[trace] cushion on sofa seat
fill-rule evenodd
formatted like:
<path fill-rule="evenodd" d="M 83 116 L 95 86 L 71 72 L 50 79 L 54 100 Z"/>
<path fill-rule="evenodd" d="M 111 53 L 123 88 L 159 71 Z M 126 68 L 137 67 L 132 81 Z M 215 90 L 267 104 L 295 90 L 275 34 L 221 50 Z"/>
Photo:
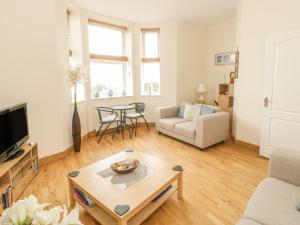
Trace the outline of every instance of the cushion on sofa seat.
<path fill-rule="evenodd" d="M 254 221 L 250 219 L 246 218 L 241 218 L 243 219 L 240 219 L 236 225 L 261 225 L 261 224 Z"/>
<path fill-rule="evenodd" d="M 300 200 L 300 187 L 295 185 L 290 184 L 275 178 L 268 177 L 261 182 L 252 196 L 244 213 L 244 217 L 253 219 L 253 220 L 265 225 L 300 225 L 300 212 L 297 211 L 296 207 Z"/>
<path fill-rule="evenodd" d="M 179 123 L 175 125 L 175 131 L 176 133 L 191 139 L 194 139 L 196 130 L 196 125 L 195 121 L 189 121 L 185 122 Z"/>
<path fill-rule="evenodd" d="M 171 130 L 169 131 L 174 131 L 175 125 L 179 123 L 186 122 L 187 120 L 182 118 L 174 117 L 170 118 L 164 118 L 159 120 L 159 126 L 164 129 Z"/>

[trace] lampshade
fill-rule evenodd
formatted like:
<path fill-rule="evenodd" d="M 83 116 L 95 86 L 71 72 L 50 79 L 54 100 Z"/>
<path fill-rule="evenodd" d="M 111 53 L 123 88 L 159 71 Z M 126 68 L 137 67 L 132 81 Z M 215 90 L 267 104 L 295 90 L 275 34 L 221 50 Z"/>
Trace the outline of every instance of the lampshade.
<path fill-rule="evenodd" d="M 202 83 L 200 83 L 196 91 L 200 93 L 206 93 L 207 91 L 207 90 L 204 84 Z"/>

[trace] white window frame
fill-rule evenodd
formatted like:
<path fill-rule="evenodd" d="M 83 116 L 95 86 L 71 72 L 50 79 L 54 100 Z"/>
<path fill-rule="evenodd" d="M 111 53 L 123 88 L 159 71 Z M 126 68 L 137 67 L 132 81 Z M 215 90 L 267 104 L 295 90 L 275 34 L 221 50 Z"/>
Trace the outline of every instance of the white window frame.
<path fill-rule="evenodd" d="M 123 64 L 123 86 L 127 89 L 128 89 L 127 84 L 128 74 L 129 74 L 128 70 L 129 66 L 129 62 L 127 54 L 127 43 L 126 41 L 127 27 L 108 23 L 101 21 L 93 19 L 88 19 L 88 25 L 103 27 L 105 28 L 117 30 L 122 32 L 122 43 L 123 47 L 122 56 L 108 55 L 93 54 L 89 53 L 90 62 L 111 63 L 118 63 Z M 106 96 L 94 97 L 93 94 L 92 85 L 90 82 L 91 89 L 90 94 L 92 99 L 110 98 L 121 97 L 125 97 L 132 96 L 132 91 L 131 89 L 130 93 L 125 96 L 115 96 L 109 97 L 111 96 Z"/>
<path fill-rule="evenodd" d="M 141 66 L 141 70 L 140 91 L 141 96 L 160 96 L 161 94 L 161 77 L 160 75 L 159 82 L 159 92 L 155 94 L 156 93 L 150 93 L 146 94 L 144 90 L 144 80 L 143 82 L 144 66 L 142 66 L 146 63 L 159 63 L 159 68 L 160 66 L 160 29 L 158 28 L 143 28 L 141 29 L 142 37 L 142 49 Z M 145 34 L 148 33 L 157 33 L 158 39 L 158 47 L 157 45 L 158 51 L 158 57 L 153 58 L 149 58 L 145 57 Z"/>

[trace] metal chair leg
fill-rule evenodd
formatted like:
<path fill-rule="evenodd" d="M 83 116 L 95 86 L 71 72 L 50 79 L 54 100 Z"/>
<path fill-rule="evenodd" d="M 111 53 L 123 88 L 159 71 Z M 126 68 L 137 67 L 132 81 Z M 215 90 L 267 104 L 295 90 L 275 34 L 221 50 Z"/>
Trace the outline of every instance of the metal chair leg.
<path fill-rule="evenodd" d="M 137 133 L 137 118 L 135 118 L 136 123 L 135 124 L 135 137 Z"/>
<path fill-rule="evenodd" d="M 117 130 L 118 134 L 120 134 L 119 123 L 119 121 L 117 121 Z"/>
<path fill-rule="evenodd" d="M 100 132 L 103 125 L 103 123 L 101 123 L 99 130 L 97 131 L 96 138 L 98 136 Z"/>
<path fill-rule="evenodd" d="M 134 124 L 131 118 L 130 119 L 132 126 L 132 134 L 134 131 Z"/>
<path fill-rule="evenodd" d="M 145 116 L 142 116 L 143 120 L 144 120 L 148 130 L 149 132 L 149 127 L 147 122 L 145 118 L 143 117 Z"/>
<path fill-rule="evenodd" d="M 130 127 L 126 124 L 126 120 L 125 119 L 124 124 L 125 129 L 127 129 L 130 135 L 130 138 L 132 138 L 132 134 L 130 129 L 127 127 Z"/>
<path fill-rule="evenodd" d="M 112 122 L 108 124 L 103 131 L 100 136 L 98 140 L 98 144 L 100 142 L 102 138 L 105 133 L 105 132 L 112 123 Z"/>

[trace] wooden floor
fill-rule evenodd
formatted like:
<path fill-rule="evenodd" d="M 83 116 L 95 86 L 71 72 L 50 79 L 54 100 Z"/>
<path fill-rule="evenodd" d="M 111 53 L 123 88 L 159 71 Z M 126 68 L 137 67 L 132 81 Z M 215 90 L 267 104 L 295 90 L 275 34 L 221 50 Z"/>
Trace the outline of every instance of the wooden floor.
<path fill-rule="evenodd" d="M 66 158 L 47 165 L 42 166 L 38 175 L 23 194 L 23 197 L 33 193 L 42 202 L 50 202 L 54 205 L 67 204 L 67 181 L 65 175 L 71 170 L 82 167 L 109 156 L 118 152 L 125 148 L 132 148 L 139 151 L 145 152 L 164 160 L 183 165 L 185 169 L 184 174 L 184 200 L 178 201 L 175 195 L 171 198 L 147 220 L 142 225 L 228 225 L 235 224 L 241 215 L 251 195 L 261 180 L 267 176 L 267 172 L 268 160 L 259 156 L 256 151 L 247 149 L 236 145 L 230 142 L 216 145 L 204 151 L 192 146 L 168 137 L 164 135 L 159 135 L 153 127 L 150 132 L 146 132 L 143 128 L 139 128 L 137 137 L 131 139 L 127 136 L 124 141 L 119 135 L 113 142 L 111 135 L 106 135 L 99 145 L 94 138 L 90 138 L 83 143 L 82 151 L 79 153 L 70 153 Z M 80 215 L 81 219 L 84 224 L 91 225 L 97 224 L 88 214 L 82 211 Z"/>

